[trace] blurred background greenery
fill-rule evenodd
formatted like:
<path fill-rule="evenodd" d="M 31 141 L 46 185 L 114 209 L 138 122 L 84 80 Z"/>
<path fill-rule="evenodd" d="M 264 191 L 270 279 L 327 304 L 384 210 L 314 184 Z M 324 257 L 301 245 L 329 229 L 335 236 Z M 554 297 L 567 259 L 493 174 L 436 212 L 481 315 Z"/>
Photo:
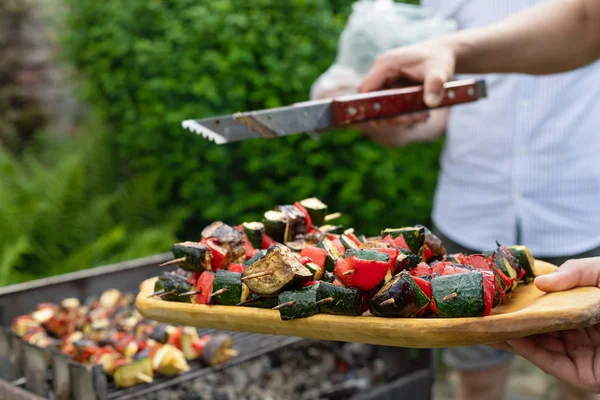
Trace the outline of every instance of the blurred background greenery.
<path fill-rule="evenodd" d="M 203 226 L 217 219 L 232 224 L 259 218 L 266 209 L 314 195 L 344 214 L 342 223 L 370 236 L 387 226 L 429 222 L 441 143 L 411 145 L 400 149 L 386 149 L 349 130 L 322 135 L 318 141 L 301 134 L 280 140 L 255 140 L 220 147 L 182 129 L 181 120 L 284 105 L 307 99 L 311 84 L 334 60 L 339 37 L 351 9 L 351 0 L 258 0 L 251 2 L 236 0 L 203 1 L 191 0 L 62 0 L 53 9 L 59 23 L 54 25 L 58 54 L 71 70 L 68 81 L 85 107 L 78 119 L 76 130 L 57 135 L 30 121 L 19 131 L 2 119 L 11 105 L 0 101 L 0 171 L 0 286 L 99 265 L 168 251 L 175 240 L 197 240 Z"/>

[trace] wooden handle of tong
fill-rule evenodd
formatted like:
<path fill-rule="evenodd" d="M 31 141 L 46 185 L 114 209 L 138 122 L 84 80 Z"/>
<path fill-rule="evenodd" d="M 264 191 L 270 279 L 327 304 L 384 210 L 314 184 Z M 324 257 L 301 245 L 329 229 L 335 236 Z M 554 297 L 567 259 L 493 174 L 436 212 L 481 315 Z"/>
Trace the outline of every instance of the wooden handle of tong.
<path fill-rule="evenodd" d="M 350 125 L 366 121 L 391 117 L 403 114 L 432 109 L 423 102 L 423 85 L 402 88 L 385 90 L 340 98 L 333 100 L 332 105 L 334 121 L 336 126 Z M 438 108 L 475 101 L 486 96 L 486 86 L 484 80 L 460 80 L 446 83 L 444 97 Z"/>

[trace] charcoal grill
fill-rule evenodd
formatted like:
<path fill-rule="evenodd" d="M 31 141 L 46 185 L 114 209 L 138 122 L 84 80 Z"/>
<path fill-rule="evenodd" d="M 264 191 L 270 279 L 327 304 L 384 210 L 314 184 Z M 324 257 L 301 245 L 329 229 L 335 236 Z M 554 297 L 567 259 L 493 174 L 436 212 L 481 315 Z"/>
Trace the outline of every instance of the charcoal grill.
<path fill-rule="evenodd" d="M 117 389 L 106 376 L 100 366 L 88 366 L 72 360 L 58 351 L 40 349 L 27 343 L 9 331 L 14 317 L 32 312 L 38 303 L 47 302 L 59 303 L 65 297 L 76 297 L 82 301 L 109 288 L 115 288 L 123 292 L 137 293 L 141 281 L 157 275 L 162 269 L 157 265 L 171 258 L 170 252 L 154 256 L 10 286 L 0 289 L 0 391 L 0 399 L 41 399 L 109 400 L 145 398 L 153 393 L 213 374 L 257 357 L 309 341 L 301 338 L 234 332 L 225 332 L 233 337 L 233 348 L 239 351 L 240 356 L 215 367 L 206 367 L 199 361 L 190 361 L 190 371 L 174 377 L 156 377 L 152 383 L 139 385 L 125 389 Z M 418 399 L 430 400 L 435 372 L 434 351 L 397 348 L 380 348 L 394 372 L 395 378 L 387 383 L 350 397 L 357 400 Z M 200 334 L 215 333 L 212 329 L 199 329 Z"/>

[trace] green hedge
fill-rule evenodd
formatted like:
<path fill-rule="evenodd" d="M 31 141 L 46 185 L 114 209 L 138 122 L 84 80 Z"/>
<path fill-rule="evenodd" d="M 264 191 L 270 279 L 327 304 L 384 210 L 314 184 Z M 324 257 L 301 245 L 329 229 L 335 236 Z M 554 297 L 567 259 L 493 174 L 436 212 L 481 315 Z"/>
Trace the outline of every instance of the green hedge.
<path fill-rule="evenodd" d="M 187 220 L 179 234 L 183 238 L 195 238 L 205 224 L 218 218 L 231 223 L 255 218 L 275 204 L 315 195 L 346 215 L 344 222 L 370 234 L 385 226 L 429 221 L 431 198 L 435 184 L 440 144 L 411 146 L 398 150 L 385 149 L 349 131 L 326 134 L 318 142 L 303 135 L 273 141 L 257 140 L 223 146 L 214 145 L 182 129 L 179 124 L 183 119 L 210 116 L 239 111 L 278 106 L 306 100 L 311 84 L 332 62 L 348 8 L 341 1 L 313 0 L 198 1 L 194 0 L 67 0 L 70 6 L 69 33 L 63 42 L 70 61 L 77 66 L 85 79 L 84 94 L 111 129 L 110 144 L 117 154 L 122 174 L 126 176 L 152 171 L 159 174 L 162 184 L 152 195 L 167 211 L 172 205 L 190 207 L 193 216 Z"/>

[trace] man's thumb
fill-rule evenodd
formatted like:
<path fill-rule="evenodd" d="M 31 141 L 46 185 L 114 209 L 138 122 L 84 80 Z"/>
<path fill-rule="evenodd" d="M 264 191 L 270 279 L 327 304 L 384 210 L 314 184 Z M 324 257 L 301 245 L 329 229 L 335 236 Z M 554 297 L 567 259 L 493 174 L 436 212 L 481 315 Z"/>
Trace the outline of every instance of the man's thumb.
<path fill-rule="evenodd" d="M 556 272 L 549 274 L 540 276 L 535 279 L 535 284 L 538 289 L 547 292 L 553 292 L 567 290 L 575 287 L 592 286 L 596 286 L 600 285 L 600 257 L 595 258 L 589 258 L 569 260 L 559 268 Z"/>
<path fill-rule="evenodd" d="M 427 106 L 432 108 L 438 106 L 441 102 L 445 93 L 444 85 L 447 81 L 448 78 L 446 73 L 440 70 L 436 70 L 429 72 L 425 75 L 424 86 L 424 101 Z"/>

